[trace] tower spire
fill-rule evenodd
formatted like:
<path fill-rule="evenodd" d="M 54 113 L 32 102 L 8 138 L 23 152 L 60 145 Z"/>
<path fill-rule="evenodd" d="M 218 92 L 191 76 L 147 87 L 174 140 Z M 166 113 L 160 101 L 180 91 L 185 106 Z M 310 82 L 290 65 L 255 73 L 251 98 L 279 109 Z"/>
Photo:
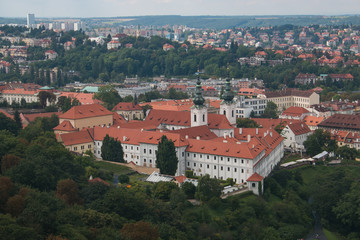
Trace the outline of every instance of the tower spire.
<path fill-rule="evenodd" d="M 195 107 L 202 107 L 204 104 L 205 100 L 202 95 L 201 91 L 201 87 L 200 74 L 199 68 L 198 66 L 197 76 L 196 91 L 195 95 L 196 94 L 193 100 L 193 101 L 195 105 Z"/>
<path fill-rule="evenodd" d="M 227 103 L 232 103 L 233 101 L 234 95 L 231 90 L 231 85 L 229 73 L 229 62 L 227 65 L 227 77 L 225 85 L 225 93 L 223 95 L 223 100 Z"/>

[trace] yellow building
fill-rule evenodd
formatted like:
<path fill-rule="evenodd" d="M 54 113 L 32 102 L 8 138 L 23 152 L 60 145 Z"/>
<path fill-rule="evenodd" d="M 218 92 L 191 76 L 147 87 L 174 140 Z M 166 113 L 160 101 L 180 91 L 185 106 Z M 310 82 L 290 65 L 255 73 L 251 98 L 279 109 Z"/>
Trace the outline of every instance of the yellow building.
<path fill-rule="evenodd" d="M 144 118 L 144 116 L 143 109 L 137 104 L 136 106 L 134 103 L 130 102 L 119 102 L 113 109 L 113 111 L 117 112 L 120 116 L 121 115 L 129 121 L 130 120 L 140 120 Z"/>
<path fill-rule="evenodd" d="M 99 104 L 91 104 L 87 105 L 74 106 L 70 110 L 59 116 L 59 125 L 54 128 L 56 134 L 57 133 L 70 132 L 75 130 L 79 131 L 85 128 L 91 128 L 95 126 L 109 126 L 113 125 L 113 113 L 105 108 Z"/>
<path fill-rule="evenodd" d="M 269 92 L 265 92 L 264 95 L 265 95 L 267 100 L 270 101 L 274 102 L 277 106 L 278 107 L 278 111 L 281 112 L 286 109 L 292 106 L 307 108 L 310 108 L 311 105 L 320 103 L 320 99 L 319 95 L 315 92 L 311 91 L 304 91 L 296 89 L 285 89 L 285 90 Z"/>
<path fill-rule="evenodd" d="M 94 145 L 94 141 L 92 135 L 90 134 L 90 130 L 86 129 L 83 130 L 79 132 L 77 132 L 61 134 L 58 139 L 58 141 L 62 143 L 65 147 L 67 149 L 70 151 L 82 154 L 89 150 L 93 153 Z"/>

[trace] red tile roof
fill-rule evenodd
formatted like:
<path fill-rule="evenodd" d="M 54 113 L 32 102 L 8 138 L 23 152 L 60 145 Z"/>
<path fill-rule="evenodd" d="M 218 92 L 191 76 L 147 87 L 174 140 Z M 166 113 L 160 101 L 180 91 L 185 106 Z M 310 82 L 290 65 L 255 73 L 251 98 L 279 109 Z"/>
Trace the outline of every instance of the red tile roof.
<path fill-rule="evenodd" d="M 59 112 L 49 112 L 45 113 L 41 113 L 29 114 L 24 114 L 24 117 L 30 122 L 32 122 L 36 120 L 36 118 L 48 117 L 49 119 L 52 115 L 56 115 L 59 116 L 63 113 Z"/>
<path fill-rule="evenodd" d="M 263 180 L 265 178 L 263 177 L 257 173 L 256 172 L 250 176 L 247 180 L 247 182 L 259 182 Z"/>
<path fill-rule="evenodd" d="M 127 123 L 127 122 L 122 116 L 115 112 L 113 114 L 113 125 L 116 126 Z"/>
<path fill-rule="evenodd" d="M 184 128 L 184 129 L 169 131 L 172 133 L 179 133 L 182 138 L 186 138 L 187 135 L 189 139 L 195 139 L 198 137 L 203 140 L 207 140 L 217 138 L 217 135 L 210 130 L 208 126 L 197 126 L 199 127 Z"/>
<path fill-rule="evenodd" d="M 83 130 L 78 132 L 68 133 L 61 134 L 60 137 L 61 140 L 65 146 L 68 146 L 80 144 L 89 143 L 93 144 L 94 141 L 90 134 L 90 132 L 86 129 Z"/>
<path fill-rule="evenodd" d="M 0 113 L 2 113 L 6 116 L 12 119 L 14 118 L 14 116 L 6 112 L 5 110 L 1 109 L 0 108 Z"/>
<path fill-rule="evenodd" d="M 353 130 L 360 131 L 360 115 L 344 114 L 336 114 L 332 116 L 321 122 L 318 126 L 320 127 L 324 127 L 338 129 L 336 128 L 347 129 L 351 129 Z"/>
<path fill-rule="evenodd" d="M 85 93 L 67 92 L 61 92 L 60 96 L 58 97 L 62 96 L 69 97 L 73 99 L 75 98 L 82 104 L 80 105 L 91 104 L 99 104 L 103 102 L 97 99 L 94 99 L 94 93 Z"/>
<path fill-rule="evenodd" d="M 59 125 L 54 128 L 53 129 L 57 131 L 77 131 L 68 120 L 64 120 L 64 121 L 59 124 Z"/>
<path fill-rule="evenodd" d="M 293 96 L 306 97 L 310 97 L 313 93 L 313 91 L 304 91 L 297 89 L 287 88 L 287 89 L 279 91 L 267 92 L 263 93 L 265 94 L 267 98 L 281 97 L 288 96 Z"/>
<path fill-rule="evenodd" d="M 58 117 L 61 119 L 78 119 L 95 117 L 100 116 L 110 115 L 114 114 L 99 104 L 91 104 L 89 105 L 85 105 L 75 106 L 63 114 Z"/>
<path fill-rule="evenodd" d="M 177 182 L 182 183 L 187 179 L 185 176 L 176 176 L 175 178 Z"/>
<path fill-rule="evenodd" d="M 300 135 L 308 133 L 312 132 L 311 131 L 307 125 L 305 123 L 301 122 L 297 122 L 297 123 L 288 124 L 289 127 L 295 135 Z"/>
<path fill-rule="evenodd" d="M 309 111 L 302 107 L 298 107 L 292 106 L 288 108 L 284 111 L 283 111 L 281 115 L 284 116 L 301 117 L 301 115 L 305 113 L 309 113 Z"/>
<path fill-rule="evenodd" d="M 321 123 L 324 119 L 324 117 L 308 116 L 307 116 L 302 120 L 309 126 L 316 126 Z"/>
<path fill-rule="evenodd" d="M 87 182 L 92 183 L 98 183 L 96 182 L 102 183 L 107 186 L 110 186 L 110 184 L 102 179 L 98 177 L 97 178 L 91 179 Z"/>

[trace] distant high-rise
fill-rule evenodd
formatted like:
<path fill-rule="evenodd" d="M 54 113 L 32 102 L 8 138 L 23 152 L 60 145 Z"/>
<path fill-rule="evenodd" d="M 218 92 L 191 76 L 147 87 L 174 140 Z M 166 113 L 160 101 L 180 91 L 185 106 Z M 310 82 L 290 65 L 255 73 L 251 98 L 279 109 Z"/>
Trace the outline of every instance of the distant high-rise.
<path fill-rule="evenodd" d="M 31 13 L 27 14 L 27 26 L 30 27 L 34 24 L 35 24 L 35 14 L 29 14 Z"/>

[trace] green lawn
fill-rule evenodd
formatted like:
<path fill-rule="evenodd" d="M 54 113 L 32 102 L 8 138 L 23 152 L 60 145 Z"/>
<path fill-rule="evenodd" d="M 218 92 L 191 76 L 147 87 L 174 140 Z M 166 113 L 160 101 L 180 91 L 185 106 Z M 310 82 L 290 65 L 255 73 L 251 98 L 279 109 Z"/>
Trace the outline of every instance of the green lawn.
<path fill-rule="evenodd" d="M 342 238 L 340 238 L 335 234 L 331 232 L 326 229 L 323 229 L 323 231 L 328 240 L 339 240 Z"/>
<path fill-rule="evenodd" d="M 302 158 L 300 154 L 294 153 L 286 153 L 283 158 L 281 162 L 284 163 L 295 161 L 299 159 L 301 159 L 305 157 L 303 156 Z"/>
<path fill-rule="evenodd" d="M 113 173 L 118 175 L 127 174 L 134 171 L 131 168 L 120 165 L 115 164 L 101 161 L 97 161 L 96 160 L 95 165 L 100 168 L 108 171 L 113 172 Z"/>

